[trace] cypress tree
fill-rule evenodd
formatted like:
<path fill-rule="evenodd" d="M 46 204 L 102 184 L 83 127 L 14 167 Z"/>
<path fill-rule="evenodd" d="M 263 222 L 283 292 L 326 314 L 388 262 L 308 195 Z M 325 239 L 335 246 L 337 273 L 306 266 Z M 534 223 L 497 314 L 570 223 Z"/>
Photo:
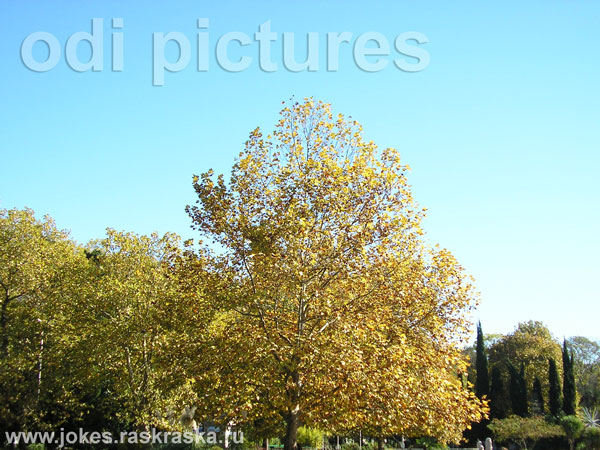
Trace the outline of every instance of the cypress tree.
<path fill-rule="evenodd" d="M 573 356 L 569 354 L 566 342 L 564 339 L 563 344 L 563 350 L 562 354 L 563 364 L 563 412 L 567 415 L 575 415 L 576 403 L 576 392 L 573 367 Z"/>
<path fill-rule="evenodd" d="M 533 388 L 533 401 L 534 403 L 533 408 L 535 413 L 540 415 L 544 415 L 545 409 L 544 398 L 541 383 L 538 377 L 535 377 Z"/>
<path fill-rule="evenodd" d="M 489 380 L 488 363 L 481 323 L 479 322 L 477 327 L 475 372 L 475 393 L 478 398 L 489 397 Z M 489 419 L 483 419 L 479 422 L 472 422 L 470 430 L 465 430 L 464 435 L 465 439 L 470 443 L 474 443 L 478 440 L 483 440 L 488 435 L 487 426 L 489 423 Z"/>
<path fill-rule="evenodd" d="M 524 377 L 524 365 L 521 365 L 521 369 L 519 373 L 512 363 L 509 363 L 510 380 L 509 391 L 513 413 L 522 417 L 526 417 L 529 415 L 526 384 Z"/>
<path fill-rule="evenodd" d="M 525 377 L 525 367 L 524 363 L 521 363 L 519 377 L 519 381 L 521 402 L 523 406 L 524 417 L 528 417 L 530 413 L 529 410 L 527 385 Z"/>
<path fill-rule="evenodd" d="M 500 369 L 496 364 L 492 370 L 491 377 L 490 400 L 490 413 L 491 419 L 497 418 L 502 419 L 506 417 L 506 413 L 503 400 L 505 396 L 505 390 Z"/>
<path fill-rule="evenodd" d="M 484 339 L 481 324 L 479 321 L 477 328 L 476 355 L 476 369 L 475 392 L 479 398 L 483 398 L 483 396 L 489 396 L 489 376 L 487 355 L 485 349 Z"/>
<path fill-rule="evenodd" d="M 549 381 L 549 410 L 550 414 L 554 417 L 558 417 L 560 414 L 562 401 L 561 396 L 560 382 L 556 364 L 556 362 L 553 358 L 549 358 L 549 369 L 548 373 Z"/>

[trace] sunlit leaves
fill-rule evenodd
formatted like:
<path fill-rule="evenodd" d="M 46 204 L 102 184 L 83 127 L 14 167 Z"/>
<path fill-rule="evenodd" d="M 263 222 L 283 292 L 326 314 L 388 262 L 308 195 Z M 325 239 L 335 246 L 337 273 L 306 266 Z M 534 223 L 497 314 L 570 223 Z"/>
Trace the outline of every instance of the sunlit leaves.
<path fill-rule="evenodd" d="M 265 139 L 260 128 L 252 131 L 228 181 L 210 171 L 193 178 L 198 204 L 187 208 L 196 229 L 217 245 L 208 270 L 217 275 L 206 291 L 215 301 L 207 306 L 219 324 L 213 336 L 214 354 L 208 353 L 202 370 L 215 375 L 203 388 L 214 393 L 214 412 L 246 422 L 277 413 L 289 423 L 293 420 L 331 430 L 348 430 L 360 424 L 378 434 L 419 431 L 446 440 L 458 437 L 465 426 L 481 417 L 482 404 L 463 388 L 456 373 L 465 368 L 456 346 L 465 333 L 465 313 L 473 306 L 475 297 L 470 282 L 448 250 L 428 248 L 420 239 L 423 211 L 414 203 L 406 178 L 406 168 L 395 149 L 379 150 L 374 143 L 365 141 L 359 124 L 340 115 L 334 116 L 329 105 L 311 99 L 285 106 L 274 132 Z"/>

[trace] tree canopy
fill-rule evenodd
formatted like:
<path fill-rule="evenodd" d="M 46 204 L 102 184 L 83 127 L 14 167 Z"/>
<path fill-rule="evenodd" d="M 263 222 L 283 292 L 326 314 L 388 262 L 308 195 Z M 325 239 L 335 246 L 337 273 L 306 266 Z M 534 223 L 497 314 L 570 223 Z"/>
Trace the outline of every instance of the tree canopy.
<path fill-rule="evenodd" d="M 470 391 L 464 389 L 456 373 L 466 367 L 457 345 L 465 333 L 465 315 L 476 302 L 471 283 L 448 250 L 427 247 L 420 238 L 422 212 L 413 200 L 397 150 L 379 150 L 373 142 L 364 141 L 360 125 L 340 115 L 334 117 L 329 105 L 309 99 L 286 106 L 273 134 L 265 137 L 260 129 L 254 130 L 235 164 L 228 184 L 222 175 L 215 178 L 212 171 L 193 177 L 198 203 L 187 208 L 197 230 L 217 244 L 221 252 L 214 255 L 212 270 L 221 276 L 204 308 L 215 311 L 215 347 L 228 357 L 211 359 L 210 366 L 219 372 L 219 412 L 248 421 L 276 412 L 286 423 L 286 449 L 294 449 L 299 424 L 344 431 L 361 425 L 376 434 L 420 433 L 458 441 L 461 431 L 472 421 L 480 420 L 485 408 Z"/>

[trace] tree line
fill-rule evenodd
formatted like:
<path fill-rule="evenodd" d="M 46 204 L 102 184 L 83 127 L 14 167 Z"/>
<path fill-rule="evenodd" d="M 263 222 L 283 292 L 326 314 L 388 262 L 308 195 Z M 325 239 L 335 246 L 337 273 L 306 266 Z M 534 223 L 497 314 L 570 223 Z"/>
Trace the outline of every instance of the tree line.
<path fill-rule="evenodd" d="M 211 171 L 192 177 L 198 201 L 186 209 L 201 240 L 184 242 L 174 233 L 142 235 L 108 229 L 105 237 L 82 245 L 75 242 L 48 217 L 39 220 L 29 209 L 0 211 L 0 430 L 147 430 L 150 426 L 171 431 L 208 423 L 240 427 L 254 441 L 279 435 L 286 450 L 295 450 L 301 426 L 339 434 L 360 431 L 382 442 L 386 435 L 425 436 L 444 442 L 460 442 L 463 430 L 486 415 L 486 405 L 457 376 L 468 368 L 459 344 L 467 340 L 469 313 L 478 301 L 471 281 L 449 251 L 426 243 L 420 223 L 424 212 L 413 199 L 399 153 L 364 140 L 360 124 L 341 115 L 334 116 L 329 105 L 310 99 L 286 105 L 273 132 L 265 137 L 260 129 L 253 130 L 228 179 Z"/>
<path fill-rule="evenodd" d="M 506 439 L 518 440 L 524 446 L 528 440 L 535 442 L 542 438 L 550 439 L 580 428 L 586 425 L 592 430 L 588 432 L 591 440 L 598 439 L 600 420 L 598 413 L 600 386 L 600 345 L 582 336 L 563 340 L 562 347 L 541 322 L 530 321 L 518 325 L 514 332 L 505 336 L 490 335 L 485 337 L 479 322 L 475 346 L 466 350 L 473 364 L 468 377 L 472 380 L 477 397 L 488 400 L 490 411 L 489 418 L 473 425 L 466 435 L 471 441 L 495 434 Z"/>

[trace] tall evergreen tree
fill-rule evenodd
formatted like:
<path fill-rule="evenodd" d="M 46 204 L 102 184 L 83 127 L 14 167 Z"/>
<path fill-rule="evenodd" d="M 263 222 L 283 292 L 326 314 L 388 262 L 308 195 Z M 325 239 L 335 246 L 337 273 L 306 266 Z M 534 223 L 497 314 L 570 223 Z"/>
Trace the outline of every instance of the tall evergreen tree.
<path fill-rule="evenodd" d="M 519 373 L 512 363 L 509 363 L 510 380 L 509 391 L 513 413 L 522 417 L 526 417 L 529 415 L 529 411 L 527 397 L 527 391 L 524 373 L 524 365 L 522 365 Z"/>
<path fill-rule="evenodd" d="M 479 322 L 477 326 L 476 351 L 475 370 L 476 368 L 475 379 L 475 393 L 478 398 L 489 397 L 489 380 L 488 363 L 481 323 Z M 463 435 L 468 442 L 474 443 L 478 440 L 483 440 L 489 433 L 487 426 L 489 423 L 489 419 L 484 419 L 478 422 L 473 422 L 470 429 L 465 431 Z"/>
<path fill-rule="evenodd" d="M 535 414 L 544 415 L 545 411 L 545 405 L 542 387 L 541 382 L 537 376 L 534 381 L 533 388 L 533 411 Z"/>
<path fill-rule="evenodd" d="M 563 412 L 567 415 L 575 415 L 576 405 L 576 392 L 574 375 L 573 364 L 573 356 L 569 354 L 569 352 L 566 341 L 565 339 L 563 342 L 563 352 L 562 356 L 563 362 Z"/>
<path fill-rule="evenodd" d="M 562 404 L 560 382 L 556 362 L 553 358 L 549 358 L 549 368 L 548 372 L 549 382 L 549 410 L 550 414 L 554 417 L 558 417 L 560 414 Z"/>
<path fill-rule="evenodd" d="M 505 396 L 505 389 L 500 368 L 497 366 L 493 366 L 491 376 L 490 399 L 490 413 L 491 419 L 497 418 L 502 419 L 506 417 L 506 409 L 503 400 Z"/>
<path fill-rule="evenodd" d="M 483 398 L 485 396 L 489 397 L 489 382 L 488 361 L 481 324 L 479 321 L 477 328 L 476 355 L 476 371 L 475 390 L 476 394 L 479 398 Z"/>
<path fill-rule="evenodd" d="M 530 415 L 529 404 L 529 398 L 526 379 L 525 372 L 525 367 L 524 363 L 521 363 L 519 375 L 519 380 L 521 400 L 522 404 L 524 405 L 523 408 L 525 415 L 524 417 L 528 417 Z"/>

